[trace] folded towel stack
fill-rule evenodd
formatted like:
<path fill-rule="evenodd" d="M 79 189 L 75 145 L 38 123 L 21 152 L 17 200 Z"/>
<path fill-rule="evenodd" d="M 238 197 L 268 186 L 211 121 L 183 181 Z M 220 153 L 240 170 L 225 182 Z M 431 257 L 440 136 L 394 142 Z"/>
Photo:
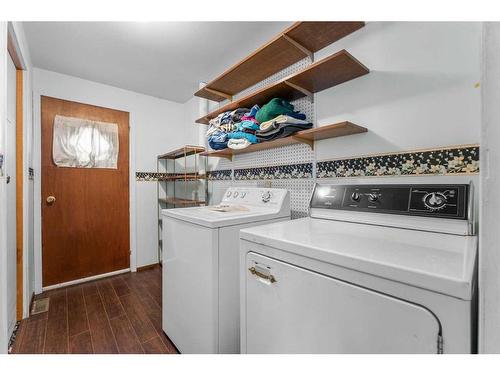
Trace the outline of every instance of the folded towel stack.
<path fill-rule="evenodd" d="M 242 149 L 247 147 L 252 144 L 259 142 L 255 134 L 260 129 L 259 124 L 255 118 L 255 114 L 259 111 L 260 107 L 257 105 L 255 105 L 242 116 L 239 123 L 236 124 L 236 129 L 228 134 L 228 138 L 229 140 L 227 146 L 232 149 Z"/>
<path fill-rule="evenodd" d="M 209 128 L 206 134 L 207 134 L 208 143 L 211 148 L 215 150 L 220 150 L 228 147 L 228 134 L 238 129 L 236 124 L 240 123 L 241 119 L 249 110 L 248 108 L 239 108 L 232 111 L 223 112 L 213 119 L 209 121 Z"/>
<path fill-rule="evenodd" d="M 228 111 L 220 114 L 209 122 L 210 127 L 207 132 L 208 142 L 211 148 L 215 150 L 220 150 L 228 147 L 234 149 L 242 149 L 247 147 L 252 144 L 282 138 L 290 135 L 298 131 L 311 128 L 313 123 L 306 121 L 306 115 L 294 110 L 294 106 L 286 100 L 279 98 L 273 98 L 261 108 L 255 104 L 251 109 L 243 108 L 238 108 L 232 111 Z"/>
<path fill-rule="evenodd" d="M 260 124 L 259 130 L 256 134 L 257 139 L 262 142 L 265 141 L 270 141 L 278 138 L 282 138 L 290 135 L 298 131 L 308 129 L 312 127 L 312 123 L 292 117 L 285 115 L 279 115 L 273 119 Z"/>

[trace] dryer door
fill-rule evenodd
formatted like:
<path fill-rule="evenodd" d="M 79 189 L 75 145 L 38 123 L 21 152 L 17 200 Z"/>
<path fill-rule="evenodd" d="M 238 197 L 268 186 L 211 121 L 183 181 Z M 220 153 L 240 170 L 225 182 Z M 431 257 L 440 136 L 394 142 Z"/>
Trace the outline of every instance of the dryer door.
<path fill-rule="evenodd" d="M 244 304 L 246 320 L 242 322 L 243 326 L 242 348 L 246 348 L 246 353 L 437 353 L 440 324 L 434 315 L 425 308 L 298 267 L 254 253 L 247 253 L 246 282 Z"/>

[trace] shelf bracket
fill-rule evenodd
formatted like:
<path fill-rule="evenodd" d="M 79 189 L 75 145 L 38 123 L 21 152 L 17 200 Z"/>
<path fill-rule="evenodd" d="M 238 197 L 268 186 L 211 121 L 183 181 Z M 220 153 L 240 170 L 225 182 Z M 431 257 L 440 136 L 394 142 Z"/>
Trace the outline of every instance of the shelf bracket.
<path fill-rule="evenodd" d="M 311 59 L 311 61 L 314 61 L 314 56 L 313 52 L 308 49 L 298 42 L 289 36 L 285 34 L 282 34 L 282 37 L 291 44 L 295 47 L 301 51 Z"/>
<path fill-rule="evenodd" d="M 310 146 L 311 150 L 314 150 L 314 140 L 309 139 L 300 137 L 301 136 L 294 135 L 290 136 L 295 140 L 301 143 L 302 143 L 306 144 Z"/>
<path fill-rule="evenodd" d="M 305 95 L 310 99 L 313 104 L 314 101 L 314 94 L 308 90 L 300 86 L 295 84 L 288 81 L 284 81 L 285 84 L 301 92 Z"/>
<path fill-rule="evenodd" d="M 227 159 L 230 161 L 232 161 L 232 155 L 226 154 L 228 155 L 223 155 L 219 156 Z"/>
<path fill-rule="evenodd" d="M 230 94 L 225 93 L 217 90 L 211 89 L 207 87 L 206 87 L 203 89 L 211 93 L 225 98 L 230 101 L 234 100 L 233 99 L 233 96 Z"/>
<path fill-rule="evenodd" d="M 215 157 L 229 159 L 227 160 L 232 161 L 232 154 L 228 153 L 217 153 L 217 151 L 212 151 L 214 152 L 209 152 L 201 154 L 202 156 L 209 157 Z"/>
<path fill-rule="evenodd" d="M 207 116 L 203 116 L 205 117 L 202 117 L 196 120 L 195 123 L 206 125 L 209 125 L 210 118 Z"/>

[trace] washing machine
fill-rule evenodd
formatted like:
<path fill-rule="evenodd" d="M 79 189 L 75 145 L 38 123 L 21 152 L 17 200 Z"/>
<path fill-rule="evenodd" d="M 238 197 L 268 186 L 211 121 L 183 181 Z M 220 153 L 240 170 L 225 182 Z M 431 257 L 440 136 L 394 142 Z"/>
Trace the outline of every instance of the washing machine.
<path fill-rule="evenodd" d="M 476 300 L 477 296 L 476 269 L 478 240 L 475 231 L 472 184 L 345 184 L 316 185 L 311 201 L 309 217 L 270 225 L 244 229 L 240 233 L 241 353 L 474 353 L 476 349 Z"/>
<path fill-rule="evenodd" d="M 162 210 L 164 255 L 162 272 L 163 284 L 162 327 L 165 332 L 181 353 L 240 353 L 239 322 L 239 231 L 243 228 L 259 225 L 269 225 L 275 222 L 290 220 L 290 200 L 288 191 L 284 189 L 245 187 L 232 187 L 227 189 L 219 205 Z"/>

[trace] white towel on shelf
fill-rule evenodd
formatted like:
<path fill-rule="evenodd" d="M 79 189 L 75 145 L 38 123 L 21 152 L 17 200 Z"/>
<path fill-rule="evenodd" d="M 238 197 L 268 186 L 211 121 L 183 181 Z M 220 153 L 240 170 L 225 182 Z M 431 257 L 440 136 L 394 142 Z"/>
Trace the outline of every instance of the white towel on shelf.
<path fill-rule="evenodd" d="M 230 139 L 228 142 L 228 148 L 235 149 L 233 150 L 238 150 L 243 149 L 251 145 L 252 143 L 246 139 L 242 138 L 238 138 L 240 139 Z"/>

